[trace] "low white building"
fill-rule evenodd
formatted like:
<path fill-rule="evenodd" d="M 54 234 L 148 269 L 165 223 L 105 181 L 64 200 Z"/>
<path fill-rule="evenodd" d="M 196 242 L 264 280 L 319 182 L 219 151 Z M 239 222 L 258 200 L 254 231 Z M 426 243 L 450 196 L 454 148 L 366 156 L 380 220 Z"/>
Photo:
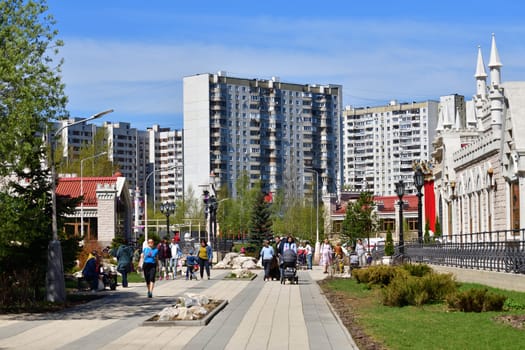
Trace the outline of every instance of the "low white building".
<path fill-rule="evenodd" d="M 79 236 L 83 233 L 85 241 L 97 241 L 103 246 L 110 245 L 112 239 L 119 235 L 130 240 L 134 240 L 131 229 L 132 225 L 132 202 L 126 179 L 118 173 L 111 177 L 65 177 L 59 178 L 56 192 L 58 196 L 67 196 L 73 198 L 84 196 L 84 201 L 78 206 L 73 214 L 67 216 L 65 226 L 66 233 Z"/>

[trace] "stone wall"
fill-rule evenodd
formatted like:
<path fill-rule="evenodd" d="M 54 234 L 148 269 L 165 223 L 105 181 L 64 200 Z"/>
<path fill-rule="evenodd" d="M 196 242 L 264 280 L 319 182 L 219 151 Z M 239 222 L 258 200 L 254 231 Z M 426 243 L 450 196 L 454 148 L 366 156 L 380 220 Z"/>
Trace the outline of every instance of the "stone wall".
<path fill-rule="evenodd" d="M 98 239 L 99 243 L 105 246 L 110 245 L 113 238 L 114 238 L 116 227 L 116 197 L 117 191 L 115 185 L 107 184 L 98 184 L 96 193 L 98 204 Z"/>

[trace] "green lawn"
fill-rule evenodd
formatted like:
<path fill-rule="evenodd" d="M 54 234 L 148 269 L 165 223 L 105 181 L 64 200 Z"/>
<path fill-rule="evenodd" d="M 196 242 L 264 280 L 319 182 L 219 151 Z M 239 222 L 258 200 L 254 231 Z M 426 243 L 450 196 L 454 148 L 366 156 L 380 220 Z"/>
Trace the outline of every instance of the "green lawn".
<path fill-rule="evenodd" d="M 525 293 L 506 291 L 473 284 L 463 284 L 461 289 L 472 288 L 486 288 L 490 290 L 510 297 L 507 304 L 513 306 L 510 310 L 502 312 L 468 313 L 458 312 L 448 312 L 445 304 L 428 305 L 421 307 L 388 307 L 381 304 L 381 291 L 377 289 L 367 290 L 365 286 L 359 284 L 353 279 L 335 279 L 328 282 L 327 287 L 342 291 L 353 299 L 351 306 L 356 314 L 356 321 L 363 326 L 367 333 L 390 349 L 489 349 L 524 349 L 525 330 L 513 328 L 495 321 L 495 316 L 514 314 L 525 315 Z"/>
<path fill-rule="evenodd" d="M 132 273 L 128 273 L 128 283 L 141 282 L 145 282 L 144 276 L 142 272 L 139 273 L 135 272 L 130 272 Z M 118 279 L 119 286 L 122 282 L 121 276 L 119 276 Z"/>

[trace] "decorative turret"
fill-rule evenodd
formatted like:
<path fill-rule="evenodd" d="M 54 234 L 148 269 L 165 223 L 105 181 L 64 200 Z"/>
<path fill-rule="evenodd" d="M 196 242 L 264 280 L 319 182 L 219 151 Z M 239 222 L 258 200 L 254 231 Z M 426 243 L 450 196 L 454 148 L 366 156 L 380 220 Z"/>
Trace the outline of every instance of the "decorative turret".
<path fill-rule="evenodd" d="M 501 131 L 502 123 L 503 101 L 503 94 L 500 88 L 501 82 L 501 68 L 502 64 L 500 60 L 498 51 L 496 45 L 495 36 L 496 35 L 492 34 L 492 42 L 489 66 L 490 70 L 491 82 L 490 93 L 489 97 L 491 105 L 491 126 L 494 131 Z"/>
<path fill-rule="evenodd" d="M 477 84 L 476 97 L 479 99 L 486 100 L 487 94 L 487 87 L 486 80 L 487 76 L 481 51 L 481 47 L 478 45 L 478 53 L 476 71 L 475 76 Z"/>
<path fill-rule="evenodd" d="M 502 65 L 496 45 L 495 35 L 493 32 L 492 37 L 490 59 L 489 64 L 491 79 L 491 85 L 498 88 L 501 83 L 501 74 L 500 70 Z"/>

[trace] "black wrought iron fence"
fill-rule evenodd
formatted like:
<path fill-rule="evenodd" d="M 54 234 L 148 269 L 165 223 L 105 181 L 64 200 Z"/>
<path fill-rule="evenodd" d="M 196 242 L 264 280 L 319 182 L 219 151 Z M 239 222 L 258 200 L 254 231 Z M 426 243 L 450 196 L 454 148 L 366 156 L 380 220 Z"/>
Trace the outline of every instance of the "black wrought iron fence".
<path fill-rule="evenodd" d="M 412 262 L 425 262 L 442 265 L 455 267 L 496 271 L 500 271 L 525 274 L 525 229 L 512 230 L 472 233 L 464 235 L 452 235 L 444 237 L 441 239 L 426 243 L 412 242 L 405 242 L 405 254 L 408 255 Z"/>

